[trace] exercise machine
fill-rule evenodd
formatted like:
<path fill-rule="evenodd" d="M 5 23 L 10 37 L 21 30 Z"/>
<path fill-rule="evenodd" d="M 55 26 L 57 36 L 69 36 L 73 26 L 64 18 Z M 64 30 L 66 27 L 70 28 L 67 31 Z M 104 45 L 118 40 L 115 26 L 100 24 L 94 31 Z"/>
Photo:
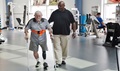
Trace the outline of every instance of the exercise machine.
<path fill-rule="evenodd" d="M 13 12 L 14 6 L 13 2 L 8 2 L 8 6 L 7 4 L 8 8 L 7 20 L 6 24 L 7 26 L 10 30 L 14 30 L 14 16 Z"/>
<path fill-rule="evenodd" d="M 75 20 L 76 27 L 77 32 L 80 32 L 77 30 L 78 28 L 79 23 L 80 24 L 79 18 L 80 20 L 80 14 L 78 9 L 77 8 L 73 8 L 71 9 Z M 73 28 L 73 27 L 72 26 L 72 28 Z"/>
<path fill-rule="evenodd" d="M 23 23 L 20 18 L 16 18 L 16 19 L 19 24 L 20 25 L 14 28 L 20 29 L 24 29 L 23 28 L 26 24 L 27 15 L 28 15 L 27 7 L 28 6 L 24 5 L 23 18 Z"/>
<path fill-rule="evenodd" d="M 2 44 L 2 43 L 6 41 L 4 40 L 3 40 L 1 36 L 2 36 L 2 32 L 1 23 L 1 14 L 0 16 L 0 44 Z"/>

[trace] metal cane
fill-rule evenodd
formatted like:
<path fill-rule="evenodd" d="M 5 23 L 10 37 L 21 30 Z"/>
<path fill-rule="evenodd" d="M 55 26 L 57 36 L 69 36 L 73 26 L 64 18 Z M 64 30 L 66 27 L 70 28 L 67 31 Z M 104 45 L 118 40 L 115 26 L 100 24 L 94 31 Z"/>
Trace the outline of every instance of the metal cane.
<path fill-rule="evenodd" d="M 54 48 L 53 42 L 54 36 L 53 38 L 53 34 L 51 38 L 53 49 L 53 55 L 55 61 L 55 59 Z M 54 67 L 55 71 L 56 71 L 56 61 Z"/>
<path fill-rule="evenodd" d="M 118 50 L 117 49 L 119 48 L 116 48 L 116 54 L 117 66 L 118 71 L 120 71 L 119 68 L 119 61 L 118 54 Z"/>
<path fill-rule="evenodd" d="M 27 46 L 26 44 L 27 50 L 27 67 L 28 71 L 29 71 L 29 45 L 28 40 L 26 40 Z"/>

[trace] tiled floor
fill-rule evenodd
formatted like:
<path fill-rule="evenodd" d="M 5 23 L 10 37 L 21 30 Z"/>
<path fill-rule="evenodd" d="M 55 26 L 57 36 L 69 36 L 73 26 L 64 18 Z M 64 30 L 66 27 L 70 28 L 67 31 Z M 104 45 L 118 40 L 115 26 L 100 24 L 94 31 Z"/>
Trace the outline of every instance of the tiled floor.
<path fill-rule="evenodd" d="M 95 36 L 82 37 L 84 36 L 78 36 L 77 38 L 73 39 L 70 37 L 69 48 L 69 55 L 66 61 L 67 63 L 67 65 L 57 69 L 56 71 L 118 71 L 117 69 L 116 52 L 116 48 L 110 47 L 105 47 L 101 45 L 104 43 L 105 38 L 102 34 L 102 37 L 98 39 L 97 40 Z M 28 45 L 24 39 L 24 34 L 22 30 L 16 30 L 12 31 L 8 30 L 3 30 L 3 34 L 6 39 L 6 42 L 1 45 L 0 46 L 0 71 L 44 71 L 43 68 L 42 64 L 41 65 L 39 68 L 35 69 L 34 64 L 35 66 L 36 62 L 33 56 L 31 51 L 28 51 Z M 49 51 L 47 53 L 47 60 L 46 60 L 49 65 L 49 67 L 47 71 L 55 71 L 54 68 L 54 60 L 53 49 L 51 41 L 48 35 L 48 41 Z M 41 55 L 40 56 L 41 63 L 42 62 L 43 62 Z M 41 53 L 41 49 L 39 49 L 39 54 L 42 54 Z M 119 48 L 118 50 L 118 54 L 120 54 L 119 52 Z"/>

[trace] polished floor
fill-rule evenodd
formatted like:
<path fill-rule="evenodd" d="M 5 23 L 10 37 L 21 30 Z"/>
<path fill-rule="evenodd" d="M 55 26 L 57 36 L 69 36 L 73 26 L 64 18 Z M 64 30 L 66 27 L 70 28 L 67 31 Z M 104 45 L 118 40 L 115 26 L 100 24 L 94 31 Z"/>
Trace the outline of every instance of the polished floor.
<path fill-rule="evenodd" d="M 77 38 L 73 39 L 70 37 L 69 48 L 69 55 L 66 61 L 67 63 L 66 65 L 61 67 L 62 68 L 57 68 L 56 71 L 118 71 L 117 61 L 116 54 L 116 48 L 112 47 L 105 47 L 101 45 L 104 43 L 105 37 L 104 35 L 101 35 L 101 38 L 97 38 L 94 36 L 90 36 L 86 37 L 82 36 L 78 36 Z M 30 43 L 26 43 L 25 39 L 24 38 L 24 34 L 23 30 L 3 30 L 2 36 L 3 35 L 6 42 L 0 45 L 0 71 L 44 71 L 43 68 L 42 63 L 43 61 L 41 55 L 41 49 L 39 49 L 39 50 L 41 65 L 40 67 L 36 69 L 34 65 L 36 64 L 36 61 L 32 55 L 32 52 L 30 51 L 28 51 L 28 44 Z M 48 44 L 49 50 L 47 53 L 47 58 L 46 62 L 48 63 L 49 67 L 47 71 L 55 71 L 54 66 L 54 59 L 52 43 L 50 39 L 48 34 Z M 118 55 L 120 54 L 119 49 L 117 49 L 118 51 Z"/>

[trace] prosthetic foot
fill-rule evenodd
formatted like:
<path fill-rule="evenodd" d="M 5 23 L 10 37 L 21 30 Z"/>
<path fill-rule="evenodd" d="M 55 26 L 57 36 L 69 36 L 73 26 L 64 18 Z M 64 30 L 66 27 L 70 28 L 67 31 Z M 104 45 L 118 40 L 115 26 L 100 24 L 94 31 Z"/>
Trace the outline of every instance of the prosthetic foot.
<path fill-rule="evenodd" d="M 44 63 L 43 64 L 44 70 L 47 70 L 48 66 L 49 65 L 45 62 L 46 58 L 46 51 L 43 51 L 42 55 L 44 60 Z"/>
<path fill-rule="evenodd" d="M 47 70 L 48 66 L 49 65 L 45 62 L 43 63 L 44 69 L 45 70 Z"/>

